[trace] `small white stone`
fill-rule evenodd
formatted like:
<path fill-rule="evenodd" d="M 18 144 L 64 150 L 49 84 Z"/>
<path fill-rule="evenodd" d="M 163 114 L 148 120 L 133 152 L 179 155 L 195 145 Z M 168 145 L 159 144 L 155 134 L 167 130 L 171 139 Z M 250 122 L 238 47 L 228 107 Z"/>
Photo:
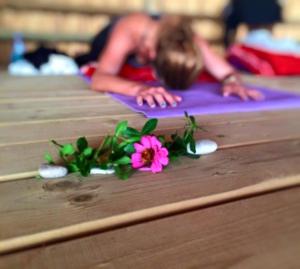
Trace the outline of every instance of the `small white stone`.
<path fill-rule="evenodd" d="M 90 174 L 93 175 L 101 174 L 106 175 L 114 174 L 115 172 L 115 170 L 113 169 L 103 169 L 97 168 L 93 168 L 90 170 Z"/>
<path fill-rule="evenodd" d="M 216 151 L 218 147 L 217 143 L 211 140 L 205 139 L 200 140 L 196 141 L 196 153 L 193 153 L 190 148 L 190 145 L 188 145 L 187 150 L 189 154 L 199 155 L 203 155 L 212 153 Z"/>
<path fill-rule="evenodd" d="M 68 171 L 66 167 L 56 165 L 42 164 L 39 169 L 39 175 L 43 178 L 60 178 L 66 176 L 68 173 Z"/>

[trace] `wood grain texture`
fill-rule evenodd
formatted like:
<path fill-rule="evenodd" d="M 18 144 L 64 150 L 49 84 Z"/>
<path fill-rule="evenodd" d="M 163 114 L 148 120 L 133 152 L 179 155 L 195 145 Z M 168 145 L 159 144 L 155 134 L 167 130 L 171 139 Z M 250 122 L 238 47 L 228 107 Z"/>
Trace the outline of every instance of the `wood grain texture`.
<path fill-rule="evenodd" d="M 294 76 L 278 77 L 274 78 L 259 76 L 247 75 L 243 75 L 243 80 L 247 83 L 260 86 L 269 88 L 273 88 L 274 90 L 287 91 L 299 94 L 300 92 L 299 82 L 300 80 L 299 76 Z"/>
<path fill-rule="evenodd" d="M 300 262 L 298 257 L 300 246 L 300 217 L 298 213 L 300 209 L 300 189 L 295 189 L 256 197 L 169 217 L 84 237 L 19 253 L 2 256 L 0 262 L 3 268 L 13 269 L 22 267 L 43 269 L 48 268 L 138 268 L 223 268 L 286 268 L 293 269 L 299 268 Z"/>
<path fill-rule="evenodd" d="M 16 173 L 22 173 L 36 170 L 40 163 L 44 162 L 43 157 L 45 152 L 49 152 L 55 156 L 57 155 L 56 149 L 49 142 L 50 139 L 55 139 L 61 142 L 74 142 L 78 136 L 87 136 L 91 144 L 95 146 L 98 145 L 102 135 L 106 135 L 113 131 L 116 123 L 121 120 L 120 116 L 109 116 L 102 118 L 68 121 L 60 121 L 35 124 L 28 124 L 13 126 L 0 127 L 3 132 L 0 135 L 1 140 L 0 146 L 2 154 L 0 156 L 0 176 Z M 197 117 L 198 122 L 206 128 L 207 132 L 198 132 L 196 138 L 207 138 L 215 140 L 218 144 L 220 148 L 225 148 L 276 141 L 295 139 L 300 137 L 300 126 L 297 121 L 300 112 L 296 111 L 254 114 L 246 114 L 241 117 L 226 115 L 221 117 L 215 116 L 205 116 Z M 164 119 L 159 122 L 158 131 L 166 134 L 177 129 L 184 125 L 183 119 Z M 142 116 L 137 115 L 131 116 L 129 115 L 125 118 L 128 119 L 130 124 L 136 127 L 141 128 L 143 120 Z M 254 136 L 253 130 L 260 129 Z"/>
<path fill-rule="evenodd" d="M 71 176 L 64 180 L 51 180 L 45 182 L 34 179 L 3 183 L 0 184 L 0 215 L 6 215 L 0 223 L 0 238 L 2 239 L 44 231 L 90 220 L 98 219 L 128 212 L 213 194 L 220 193 L 251 185 L 278 177 L 286 177 L 300 174 L 300 140 L 296 141 L 247 146 L 223 150 L 212 155 L 204 156 L 198 160 L 193 161 L 183 160 L 177 164 L 173 164 L 161 174 L 153 175 L 149 173 L 137 173 L 128 181 L 118 181 L 112 176 L 94 176 L 84 181 L 80 181 L 76 176 Z"/>
<path fill-rule="evenodd" d="M 6 239 L 50 230 L 127 213 L 191 199 L 219 194 L 262 183 L 277 178 L 287 179 L 300 176 L 300 126 L 298 122 L 300 110 L 200 116 L 196 118 L 209 132 L 199 133 L 198 137 L 216 140 L 222 149 L 212 155 L 204 156 L 196 161 L 183 160 L 173 164 L 161 174 L 137 173 L 127 182 L 117 180 L 112 176 L 93 176 L 84 181 L 74 175 L 62 180 L 40 181 L 34 178 L 12 182 L 0 183 L 0 215 L 4 216 L 0 222 L 0 239 Z M 33 268 L 59 268 L 63 267 L 82 268 L 224 268 L 286 268 L 299 268 L 299 259 L 295 258 L 299 248 L 299 191 L 295 189 L 260 197 L 162 219 L 82 238 L 7 256 L 0 260 L 0 268 L 20 268 L 20 264 Z M 131 125 L 140 128 L 144 121 L 143 117 L 116 103 L 108 96 L 90 91 L 85 83 L 77 77 L 12 78 L 0 73 L 0 175 L 35 171 L 41 162 L 45 151 L 55 152 L 48 142 L 50 138 L 72 143 L 78 136 L 87 135 L 92 144 L 98 143 L 100 137 L 112 131 L 118 121 L 128 119 Z M 250 82 L 259 82 L 277 88 L 284 88 L 299 92 L 297 85 L 299 79 L 270 81 L 256 78 L 249 78 Z M 183 126 L 183 119 L 165 119 L 160 122 L 158 132 L 168 133 Z M 101 109 L 97 106 L 97 102 L 103 102 Z"/>
<path fill-rule="evenodd" d="M 133 224 L 151 219 L 160 218 L 177 214 L 183 214 L 188 211 L 225 203 L 252 196 L 260 195 L 289 188 L 300 186 L 300 175 L 289 177 L 277 178 L 230 191 L 186 200 L 182 200 L 178 202 L 159 205 L 159 206 L 142 209 L 105 218 L 82 222 L 77 224 L 66 226 L 56 229 L 49 230 L 33 234 L 21 236 L 0 241 L 0 254 L 6 254 L 17 251 L 29 249 L 33 247 L 55 242 L 72 239 L 76 237 L 97 232 L 101 232 L 118 227 Z"/>
<path fill-rule="evenodd" d="M 42 92 L 51 94 L 52 93 L 57 93 L 64 90 L 68 91 L 73 89 L 82 91 L 84 89 L 89 89 L 87 83 L 82 79 L 76 76 L 33 76 L 35 77 L 27 76 L 11 76 L 7 73 L 1 72 L 0 77 L 0 94 L 4 92 L 11 92 L 18 95 L 24 93 L 24 94 L 32 92 Z"/>
<path fill-rule="evenodd" d="M 75 107 L 69 106 L 67 104 L 63 106 L 59 106 L 59 104 L 55 104 L 51 107 L 47 107 L 43 106 L 37 108 L 23 109 L 17 109 L 13 108 L 10 110 L 4 109 L 0 109 L 0 119 L 1 123 L 14 123 L 14 125 L 23 121 L 32 121 L 35 123 L 38 121 L 42 123 L 44 122 L 48 122 L 48 120 L 59 119 L 66 119 L 83 118 L 81 117 L 90 118 L 97 117 L 107 115 L 113 115 L 117 113 L 119 115 L 125 115 L 132 114 L 131 110 L 126 107 L 116 103 L 108 104 L 99 102 L 98 104 L 85 106 L 83 105 Z"/>
<path fill-rule="evenodd" d="M 109 107 L 113 117 L 109 116 L 105 118 L 90 118 L 66 121 L 42 122 L 38 124 L 21 124 L 9 126 L 0 126 L 0 146 L 24 143 L 41 142 L 46 142 L 50 139 L 64 139 L 83 135 L 88 136 L 99 135 L 97 136 L 105 135 L 113 130 L 117 122 L 121 120 L 125 120 L 131 112 L 126 108 L 121 107 L 117 110 L 113 107 Z M 230 120 L 230 116 L 227 117 L 227 121 L 222 124 L 218 124 L 214 127 L 214 122 L 207 123 L 199 117 L 196 117 L 199 123 L 205 128 L 214 133 L 223 134 L 228 137 L 232 136 L 232 139 L 236 139 L 236 143 L 242 142 L 236 137 L 242 137 L 249 136 L 252 130 L 259 128 L 260 132 L 255 136 L 259 140 L 259 135 L 263 135 L 265 141 L 268 136 L 278 136 L 293 137 L 300 134 L 300 127 L 296 119 L 299 118 L 300 110 L 295 110 L 291 113 L 282 112 L 282 116 L 274 119 L 265 117 L 265 121 L 247 117 L 247 122 L 242 122 L 243 115 L 237 122 Z M 182 128 L 183 124 L 183 119 L 161 119 L 159 127 L 161 130 L 170 129 L 170 131 Z M 127 119 L 132 126 L 141 128 L 145 121 L 141 116 L 131 119 Z M 104 111 L 101 115 L 105 115 L 105 108 Z M 250 136 L 254 139 L 252 135 Z"/>

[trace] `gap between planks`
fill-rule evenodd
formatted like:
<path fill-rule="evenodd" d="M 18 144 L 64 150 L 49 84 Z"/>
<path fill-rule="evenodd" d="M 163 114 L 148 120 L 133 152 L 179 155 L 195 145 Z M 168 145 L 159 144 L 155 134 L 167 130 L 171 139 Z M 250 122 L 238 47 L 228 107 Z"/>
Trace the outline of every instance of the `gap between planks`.
<path fill-rule="evenodd" d="M 4 240 L 0 241 L 0 254 L 4 254 L 26 249 L 43 244 L 51 243 L 69 239 L 87 234 L 99 232 L 124 226 L 144 221 L 150 221 L 151 219 L 160 218 L 206 207 L 219 205 L 219 204 L 231 202 L 239 199 L 243 199 L 254 196 L 261 195 L 265 193 L 277 191 L 288 188 L 296 187 L 300 185 L 300 175 L 275 179 L 259 183 L 249 186 L 230 191 L 187 200 L 144 209 L 100 219 L 67 226 L 51 230 Z"/>
<path fill-rule="evenodd" d="M 249 122 L 249 121 L 253 122 L 262 121 L 271 116 L 274 118 L 278 119 L 287 117 L 287 112 L 289 117 L 296 117 L 295 113 L 300 112 L 300 110 L 295 109 L 285 109 L 287 110 L 271 111 L 251 112 L 243 113 L 250 117 L 241 117 L 237 119 L 232 120 L 232 122 Z M 4 122 L 0 123 L 0 127 L 14 126 L 27 125 L 44 124 L 58 122 L 80 121 L 85 120 L 93 120 L 107 118 L 108 116 L 106 115 L 104 116 L 97 116 L 75 117 L 59 118 L 34 120 L 18 121 L 8 122 Z M 111 117 L 115 117 L 119 118 L 121 116 L 127 119 L 130 118 L 141 118 L 148 119 L 141 113 L 137 114 L 134 112 L 128 113 L 127 111 L 121 114 L 115 115 L 108 115 Z M 195 115 L 195 117 L 202 117 L 207 118 L 217 116 L 215 115 Z M 228 118 L 229 117 L 237 113 L 227 113 Z M 225 122 L 219 122 L 213 124 L 222 124 Z M 129 109 L 128 107 L 128 111 L 130 111 Z M 259 117 L 255 116 L 259 115 Z M 177 118 L 180 119 L 180 117 Z M 171 118 L 174 119 L 176 118 Z"/>

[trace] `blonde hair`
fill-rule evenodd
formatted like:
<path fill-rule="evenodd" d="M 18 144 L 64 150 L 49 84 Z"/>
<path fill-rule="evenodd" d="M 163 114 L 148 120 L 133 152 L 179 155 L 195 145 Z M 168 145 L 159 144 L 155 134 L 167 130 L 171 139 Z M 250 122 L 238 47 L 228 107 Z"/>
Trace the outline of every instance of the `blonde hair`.
<path fill-rule="evenodd" d="M 194 33 L 191 26 L 190 21 L 183 17 L 177 16 L 171 16 L 163 19 L 158 38 L 156 48 L 156 58 L 153 64 L 156 72 L 159 77 L 166 86 L 176 89 L 186 89 L 190 87 L 197 78 L 200 70 L 202 67 L 202 59 L 199 51 L 194 42 Z"/>

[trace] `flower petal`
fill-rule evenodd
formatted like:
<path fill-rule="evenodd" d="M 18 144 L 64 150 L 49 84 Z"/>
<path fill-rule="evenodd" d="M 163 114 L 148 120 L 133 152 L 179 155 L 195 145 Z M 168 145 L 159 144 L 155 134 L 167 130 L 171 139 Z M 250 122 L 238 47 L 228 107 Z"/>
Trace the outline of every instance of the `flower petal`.
<path fill-rule="evenodd" d="M 160 159 L 159 157 L 159 162 L 163 165 L 165 166 L 168 165 L 169 161 L 170 160 L 166 157 L 161 157 Z"/>
<path fill-rule="evenodd" d="M 161 142 L 156 138 L 158 137 L 152 136 L 151 136 L 150 140 L 151 138 L 151 143 L 152 147 L 154 147 L 157 146 L 155 147 L 161 148 L 162 146 Z"/>
<path fill-rule="evenodd" d="M 160 162 L 156 160 L 154 160 L 151 165 L 151 169 L 152 173 L 156 173 L 161 172 L 163 168 Z"/>
<path fill-rule="evenodd" d="M 144 165 L 143 161 L 142 160 L 141 154 L 139 153 L 135 153 L 131 155 L 132 167 L 135 168 L 139 168 Z"/>
<path fill-rule="evenodd" d="M 151 171 L 151 168 L 149 167 L 143 167 L 138 169 L 140 170 L 138 171 L 142 171 L 147 172 Z"/>
<path fill-rule="evenodd" d="M 142 145 L 138 143 L 134 143 L 134 147 L 136 151 L 136 152 L 140 153 L 144 151 L 145 149 L 146 148 Z"/>
<path fill-rule="evenodd" d="M 143 136 L 141 140 L 141 144 L 146 148 L 151 148 L 151 136 Z"/>
<path fill-rule="evenodd" d="M 166 157 L 167 157 L 169 153 L 167 149 L 165 148 L 161 148 L 158 153 L 160 157 L 163 157 L 161 158 Z"/>

